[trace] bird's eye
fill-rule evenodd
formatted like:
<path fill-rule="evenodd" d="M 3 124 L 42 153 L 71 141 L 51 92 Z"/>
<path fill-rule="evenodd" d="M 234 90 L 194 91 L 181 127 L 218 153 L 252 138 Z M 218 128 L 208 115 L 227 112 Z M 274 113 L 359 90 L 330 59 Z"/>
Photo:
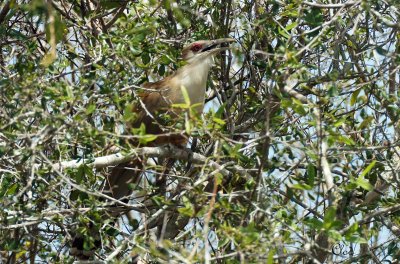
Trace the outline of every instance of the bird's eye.
<path fill-rule="evenodd" d="M 197 43 L 195 45 L 194 43 L 191 49 L 193 52 L 198 52 L 200 49 L 201 51 L 202 45 Z"/>

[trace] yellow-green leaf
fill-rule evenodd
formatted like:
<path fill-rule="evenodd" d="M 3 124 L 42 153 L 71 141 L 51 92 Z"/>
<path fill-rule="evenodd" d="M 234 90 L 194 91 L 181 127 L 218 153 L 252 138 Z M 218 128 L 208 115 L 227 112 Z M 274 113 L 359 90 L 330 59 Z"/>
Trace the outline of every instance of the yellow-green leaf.
<path fill-rule="evenodd" d="M 373 189 L 373 186 L 369 183 L 370 182 L 362 177 L 360 177 L 356 180 L 356 184 L 360 187 L 364 189 L 369 191 Z"/>
<path fill-rule="evenodd" d="M 46 67 L 50 65 L 55 61 L 56 57 L 56 53 L 51 50 L 49 52 L 45 54 L 40 63 L 42 66 Z"/>
<path fill-rule="evenodd" d="M 274 259 L 273 257 L 275 253 L 275 250 L 270 250 L 272 251 L 269 251 L 268 255 L 267 264 L 272 264 L 274 263 Z"/>
<path fill-rule="evenodd" d="M 190 135 L 192 127 L 191 121 L 187 116 L 185 119 L 185 132 Z"/>
<path fill-rule="evenodd" d="M 359 126 L 358 129 L 361 129 L 359 130 L 369 127 L 371 123 L 374 119 L 375 118 L 371 116 L 367 116 L 362 122 Z"/>
<path fill-rule="evenodd" d="M 298 23 L 296 22 L 294 22 L 290 24 L 285 27 L 286 30 L 289 31 L 298 25 Z"/>
<path fill-rule="evenodd" d="M 174 108 L 186 109 L 189 108 L 189 107 L 190 106 L 185 103 L 181 103 L 179 104 L 172 104 L 171 106 Z"/>
<path fill-rule="evenodd" d="M 311 190 L 312 188 L 310 185 L 306 184 L 294 184 L 293 183 L 292 188 L 302 190 Z"/>
<path fill-rule="evenodd" d="M 139 142 L 143 144 L 145 144 L 149 142 L 154 141 L 156 138 L 157 140 L 157 135 L 149 134 L 142 136 L 139 137 Z"/>
<path fill-rule="evenodd" d="M 364 170 L 361 174 L 360 177 L 363 178 L 368 174 L 375 165 L 376 164 L 376 160 L 373 160 Z"/>
<path fill-rule="evenodd" d="M 361 174 L 355 181 L 355 182 L 353 181 L 357 186 L 369 191 L 373 189 L 373 187 L 369 182 L 369 181 L 365 179 L 365 177 L 371 170 L 375 165 L 376 164 L 376 160 L 374 160 L 365 168 Z"/>
<path fill-rule="evenodd" d="M 351 96 L 350 101 L 350 105 L 353 106 L 357 101 L 358 96 L 361 90 L 362 89 L 358 89 L 354 91 Z"/>
<path fill-rule="evenodd" d="M 182 95 L 183 95 L 185 102 L 189 107 L 190 105 L 190 98 L 187 90 L 186 87 L 182 86 L 181 87 Z"/>
<path fill-rule="evenodd" d="M 91 104 L 87 107 L 86 111 L 86 115 L 87 113 L 88 115 L 93 113 L 96 109 L 96 105 L 95 104 Z"/>
<path fill-rule="evenodd" d="M 223 125 L 225 125 L 225 121 L 219 118 L 215 117 L 213 117 L 213 121 L 218 124 Z"/>

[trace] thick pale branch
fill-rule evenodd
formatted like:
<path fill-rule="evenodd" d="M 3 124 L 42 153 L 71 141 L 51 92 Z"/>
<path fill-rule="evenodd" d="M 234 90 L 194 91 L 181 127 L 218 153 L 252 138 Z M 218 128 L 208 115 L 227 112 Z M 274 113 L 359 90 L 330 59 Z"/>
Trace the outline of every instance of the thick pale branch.
<path fill-rule="evenodd" d="M 331 9 L 337 8 L 341 8 L 346 7 L 353 6 L 361 2 L 359 1 L 348 1 L 348 2 L 336 4 L 326 4 L 310 2 L 304 2 L 302 3 L 308 6 L 320 8 L 333 8 Z"/>
<path fill-rule="evenodd" d="M 191 151 L 190 149 L 179 148 L 169 145 L 161 147 L 148 147 L 138 148 L 125 155 L 120 153 L 99 157 L 92 160 L 87 160 L 83 159 L 67 161 L 53 164 L 52 167 L 58 170 L 62 169 L 77 168 L 84 164 L 87 166 L 99 169 L 109 166 L 115 166 L 122 163 L 128 162 L 139 156 L 144 156 L 162 158 L 172 158 L 182 160 L 190 161 L 195 164 L 209 164 L 213 168 L 225 176 L 231 176 L 232 173 L 221 165 L 202 155 Z M 236 165 L 231 167 L 232 170 L 243 176 L 248 176 L 246 169 Z"/>

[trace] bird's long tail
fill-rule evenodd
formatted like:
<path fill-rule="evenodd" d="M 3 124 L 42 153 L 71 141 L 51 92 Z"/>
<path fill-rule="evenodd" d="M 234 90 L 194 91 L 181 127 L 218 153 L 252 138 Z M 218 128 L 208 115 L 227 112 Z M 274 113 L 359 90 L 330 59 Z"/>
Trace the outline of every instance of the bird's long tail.
<path fill-rule="evenodd" d="M 143 168 L 142 160 L 136 159 L 130 162 L 118 165 L 112 169 L 111 173 L 109 173 L 106 179 L 106 183 L 104 188 L 103 193 L 113 198 L 121 201 L 127 203 L 137 184 L 139 184 Z M 86 235 L 79 234 L 78 232 L 75 232 L 70 250 L 70 254 L 81 260 L 91 259 L 94 256 L 95 250 L 101 246 L 100 231 L 90 221 L 87 225 L 87 230 Z M 121 213 L 121 210 L 112 210 L 118 207 L 118 204 L 117 207 L 112 206 L 108 213 L 116 217 Z M 88 241 L 93 241 L 93 246 L 89 248 L 84 248 Z"/>

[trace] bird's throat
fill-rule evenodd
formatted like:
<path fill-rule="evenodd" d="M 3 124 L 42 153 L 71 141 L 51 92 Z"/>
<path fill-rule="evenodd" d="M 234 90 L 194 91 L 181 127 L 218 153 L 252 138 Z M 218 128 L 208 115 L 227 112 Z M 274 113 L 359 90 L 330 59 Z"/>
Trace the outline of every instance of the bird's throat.
<path fill-rule="evenodd" d="M 179 87 L 184 87 L 188 93 L 191 105 L 199 105 L 198 110 L 202 110 L 204 104 L 206 88 L 208 74 L 213 62 L 213 58 L 211 56 L 202 60 L 194 61 L 190 63 L 179 69 L 177 73 L 173 79 L 174 84 Z M 174 89 L 176 94 L 171 96 L 172 103 L 186 103 L 182 93 L 182 89 Z"/>

